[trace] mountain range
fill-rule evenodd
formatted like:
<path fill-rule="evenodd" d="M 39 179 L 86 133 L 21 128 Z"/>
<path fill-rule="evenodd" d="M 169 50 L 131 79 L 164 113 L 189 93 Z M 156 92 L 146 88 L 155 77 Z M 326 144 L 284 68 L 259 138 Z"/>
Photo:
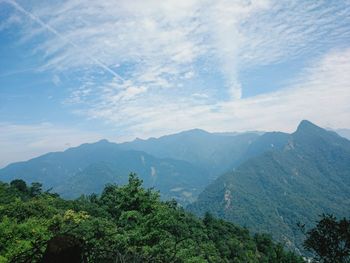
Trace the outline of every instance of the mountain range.
<path fill-rule="evenodd" d="M 167 199 L 174 198 L 180 201 L 185 200 L 192 200 L 192 195 L 194 195 L 208 183 L 208 175 L 204 170 L 196 167 L 185 161 L 164 158 L 162 159 L 152 156 L 144 152 L 131 150 L 122 150 L 118 144 L 103 140 L 96 143 L 86 144 L 60 152 L 51 153 L 23 162 L 12 164 L 0 170 L 0 177 L 2 181 L 8 181 L 18 178 L 22 179 L 28 182 L 42 182 L 45 188 L 52 188 L 52 190 L 67 198 L 74 198 L 83 194 L 100 193 L 107 183 L 126 184 L 129 173 L 133 172 L 137 173 L 144 182 L 146 187 L 153 187 L 161 191 L 163 198 Z"/>
<path fill-rule="evenodd" d="M 220 174 L 236 166 L 245 158 L 244 156 L 250 146 L 261 134 L 261 132 L 231 133 L 210 133 L 199 129 L 196 129 L 157 138 L 151 138 L 147 140 L 142 140 L 138 139 L 132 142 L 128 142 L 120 145 L 122 149 L 143 151 L 159 158 L 168 158 L 181 160 L 189 162 L 196 166 L 206 170 L 210 174 L 211 178 L 215 178 Z"/>
<path fill-rule="evenodd" d="M 294 133 L 271 132 L 221 133 L 211 133 L 198 129 L 191 130 L 161 137 L 144 140 L 139 139 L 129 142 L 117 144 L 105 140 L 68 149 L 63 152 L 49 153 L 25 162 L 13 163 L 0 170 L 0 181 L 8 182 L 14 179 L 22 179 L 28 182 L 42 182 L 46 190 L 50 188 L 65 198 L 74 198 L 83 194 L 100 193 L 107 183 L 126 184 L 129 173 L 134 172 L 144 181 L 144 185 L 159 190 L 163 199 L 174 199 L 193 213 L 202 216 L 208 211 L 216 216 L 247 227 L 253 231 L 272 233 L 274 238 L 293 248 L 301 243 L 302 235 L 296 225 L 298 221 L 312 226 L 321 213 L 330 213 L 340 216 L 350 216 L 350 141 L 329 130 L 323 129 L 308 121 L 302 121 Z"/>
<path fill-rule="evenodd" d="M 184 205 L 195 200 L 199 193 L 220 174 L 235 166 L 239 162 L 251 143 L 258 138 L 259 134 L 254 132 L 239 134 L 215 134 L 197 129 L 172 135 L 144 140 L 137 139 L 131 142 L 118 144 L 103 140 L 90 144 L 84 144 L 78 147 L 70 148 L 63 152 L 49 153 L 27 161 L 11 164 L 0 170 L 0 180 L 7 182 L 17 178 L 22 179 L 28 182 L 42 182 L 45 188 L 49 188 L 66 198 L 75 198 L 83 194 L 100 193 L 107 183 L 123 184 L 127 182 L 128 174 L 132 172 L 137 173 L 147 187 L 152 187 L 160 191 L 163 199 L 174 199 Z"/>
<path fill-rule="evenodd" d="M 221 218 L 246 226 L 254 232 L 259 231 L 272 233 L 275 238 L 288 246 L 292 247 L 296 244 L 300 244 L 303 237 L 301 231 L 297 227 L 298 222 L 311 226 L 322 213 L 331 213 L 340 217 L 345 216 L 350 217 L 350 141 L 331 131 L 327 131 L 307 121 L 302 121 L 295 132 L 291 134 L 277 133 L 265 133 L 254 143 L 262 147 L 254 147 L 257 154 L 243 163 L 233 171 L 220 176 L 201 193 L 196 201 L 188 206 L 189 210 L 198 215 L 204 215 L 205 212 L 209 212 Z M 269 144 L 274 146 L 269 150 L 265 147 Z"/>

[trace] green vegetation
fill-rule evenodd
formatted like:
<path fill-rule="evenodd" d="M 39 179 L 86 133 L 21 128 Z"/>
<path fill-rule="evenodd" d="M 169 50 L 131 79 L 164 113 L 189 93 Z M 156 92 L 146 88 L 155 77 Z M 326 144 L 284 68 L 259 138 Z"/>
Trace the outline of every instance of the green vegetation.
<path fill-rule="evenodd" d="M 56 260 L 65 253 L 69 253 L 71 261 L 74 257 L 79 262 L 240 262 L 292 263 L 303 262 L 301 258 L 290 252 L 284 251 L 281 245 L 273 243 L 267 234 L 250 236 L 248 230 L 215 218 L 206 213 L 202 220 L 186 212 L 173 201 L 164 202 L 159 199 L 159 193 L 142 188 L 142 182 L 132 173 L 128 182 L 125 186 L 107 185 L 100 196 L 95 195 L 83 196 L 75 200 L 64 200 L 57 195 L 42 191 L 40 184 L 35 183 L 28 187 L 23 181 L 19 180 L 14 181 L 9 184 L 0 183 L 0 262 L 55 262 L 47 261 L 55 255 Z"/>
<path fill-rule="evenodd" d="M 345 218 L 338 221 L 333 215 L 327 215 L 323 214 L 320 220 L 315 227 L 309 230 L 305 233 L 305 225 L 299 225 L 307 237 L 304 242 L 304 246 L 306 250 L 310 251 L 314 256 L 317 262 L 326 263 L 346 263 L 350 262 L 350 221 Z"/>

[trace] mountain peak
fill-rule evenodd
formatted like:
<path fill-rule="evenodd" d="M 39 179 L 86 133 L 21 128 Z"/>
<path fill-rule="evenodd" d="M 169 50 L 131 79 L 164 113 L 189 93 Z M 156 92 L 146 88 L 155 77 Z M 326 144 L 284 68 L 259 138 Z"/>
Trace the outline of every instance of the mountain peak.
<path fill-rule="evenodd" d="M 195 134 L 208 134 L 208 132 L 202 129 L 196 128 L 188 130 L 185 131 L 180 132 L 182 133 Z"/>
<path fill-rule="evenodd" d="M 194 128 L 196 129 L 193 129 L 182 131 L 178 133 L 166 135 L 161 137 L 162 138 L 166 137 L 179 136 L 197 136 L 209 135 L 210 133 L 204 130 L 198 128 Z"/>
<path fill-rule="evenodd" d="M 323 131 L 325 130 L 320 127 L 307 120 L 302 120 L 299 125 L 298 124 L 297 131 L 295 132 L 312 131 Z"/>
<path fill-rule="evenodd" d="M 294 137 L 305 138 L 303 139 L 308 138 L 307 140 L 318 140 L 315 138 L 319 138 L 322 137 L 324 141 L 333 142 L 337 141 L 338 145 L 340 143 L 339 140 L 341 137 L 336 133 L 335 132 L 324 129 L 306 120 L 303 120 L 299 125 L 297 129 L 293 134 Z"/>

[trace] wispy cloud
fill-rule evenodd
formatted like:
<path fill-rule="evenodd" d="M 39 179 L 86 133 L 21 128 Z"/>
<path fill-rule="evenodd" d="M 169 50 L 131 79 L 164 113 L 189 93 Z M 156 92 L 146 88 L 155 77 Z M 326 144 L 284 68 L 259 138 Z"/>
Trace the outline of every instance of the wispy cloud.
<path fill-rule="evenodd" d="M 37 16 L 24 8 L 14 0 L 7 0 L 5 1 L 12 5 L 15 9 L 27 16 L 35 22 L 39 24 L 42 28 L 43 29 L 47 30 L 60 39 L 64 44 L 68 44 L 69 45 L 77 51 L 81 51 L 81 47 L 61 33 Z M 95 57 L 90 55 L 86 53 L 83 55 L 94 63 L 102 68 L 106 71 L 113 75 L 114 77 L 118 79 L 123 80 L 117 73 L 105 64 Z M 13 16 L 9 17 L 13 19 Z"/>
<path fill-rule="evenodd" d="M 330 120 L 332 125 L 350 126 L 345 120 L 350 118 L 347 104 L 349 80 L 345 73 L 349 64 L 349 52 L 346 45 L 350 40 L 350 5 L 348 1 L 296 1 L 258 0 L 254 1 L 206 0 L 174 0 L 96 1 L 74 0 L 53 2 L 49 4 L 38 3 L 26 8 L 12 0 L 7 0 L 20 12 L 32 20 L 23 26 L 22 35 L 26 42 L 40 37 L 40 43 L 36 49 L 46 57 L 42 69 L 52 71 L 56 74 L 65 73 L 80 79 L 81 85 L 72 91 L 64 103 L 76 106 L 75 112 L 89 118 L 102 119 L 119 129 L 126 130 L 133 134 L 155 135 L 186 128 L 200 127 L 214 130 L 267 129 L 271 127 L 290 130 L 301 118 L 310 118 L 321 123 Z M 245 99 L 241 99 L 242 87 L 240 73 L 251 68 L 289 61 L 301 57 L 315 59 L 292 84 L 279 91 Z M 224 83 L 223 87 L 205 83 L 207 78 L 214 79 L 214 83 Z M 327 54 L 333 46 L 344 46 L 339 50 Z M 324 107 L 331 102 L 333 107 Z"/>
<path fill-rule="evenodd" d="M 239 98 L 241 89 L 238 77 L 239 71 L 248 66 L 271 63 L 312 51 L 324 44 L 350 38 L 349 19 L 350 6 L 344 1 L 339 1 L 335 4 L 330 4 L 325 1 L 291 1 L 287 2 L 263 0 L 253 1 L 199 1 L 195 0 L 177 1 L 127 1 L 91 1 L 75 0 L 59 2 L 55 4 L 34 6 L 32 11 L 28 11 L 12 0 L 8 0 L 16 9 L 25 14 L 42 27 L 35 30 L 29 28 L 26 38 L 33 37 L 48 30 L 53 34 L 47 37 L 39 48 L 47 57 L 45 68 L 64 71 L 99 66 L 114 76 L 113 82 L 122 74 L 126 80 L 132 80 L 134 85 L 142 84 L 162 88 L 171 86 L 191 70 L 194 70 L 196 61 L 203 59 L 212 63 L 221 70 L 222 76 L 226 81 L 226 88 L 234 98 Z"/>
<path fill-rule="evenodd" d="M 163 101 L 161 97 L 152 97 L 142 100 L 130 101 L 126 104 L 120 105 L 113 105 L 113 98 L 110 103 L 105 98 L 104 103 L 83 112 L 92 118 L 105 119 L 113 123 L 119 123 L 121 129 L 129 129 L 130 137 L 143 135 L 144 137 L 160 135 L 182 130 L 200 127 L 212 131 L 241 131 L 257 129 L 262 130 L 278 130 L 292 132 L 300 120 L 309 119 L 325 127 L 350 127 L 350 108 L 349 104 L 350 98 L 350 75 L 345 73 L 350 71 L 350 49 L 332 51 L 320 59 L 316 60 L 300 74 L 290 86 L 276 92 L 272 92 L 250 98 L 224 102 L 206 103 L 196 98 L 186 98 Z"/>
<path fill-rule="evenodd" d="M 253 65 L 260 64 L 264 65 L 287 60 L 291 60 L 310 53 L 317 53 L 321 54 L 331 47 L 333 47 L 343 41 L 347 42 L 350 38 L 350 32 L 349 27 L 350 19 L 349 15 L 350 5 L 348 1 L 338 1 L 331 3 L 328 1 L 274 1 L 266 12 L 261 12 L 253 16 L 250 21 L 244 22 L 245 44 L 242 48 L 242 55 L 241 57 L 242 67 L 249 67 Z"/>

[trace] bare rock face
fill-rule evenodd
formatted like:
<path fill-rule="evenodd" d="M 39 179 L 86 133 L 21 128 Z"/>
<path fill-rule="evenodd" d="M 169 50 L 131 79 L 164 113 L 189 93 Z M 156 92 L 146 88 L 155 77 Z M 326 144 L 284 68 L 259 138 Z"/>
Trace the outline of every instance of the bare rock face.
<path fill-rule="evenodd" d="M 83 255 L 83 242 L 75 237 L 71 235 L 58 235 L 49 240 L 47 247 L 41 262 L 44 263 L 79 263 L 86 262 Z"/>
<path fill-rule="evenodd" d="M 224 196 L 225 204 L 225 209 L 229 209 L 231 207 L 232 201 L 232 196 L 231 191 L 227 189 L 225 192 Z"/>

